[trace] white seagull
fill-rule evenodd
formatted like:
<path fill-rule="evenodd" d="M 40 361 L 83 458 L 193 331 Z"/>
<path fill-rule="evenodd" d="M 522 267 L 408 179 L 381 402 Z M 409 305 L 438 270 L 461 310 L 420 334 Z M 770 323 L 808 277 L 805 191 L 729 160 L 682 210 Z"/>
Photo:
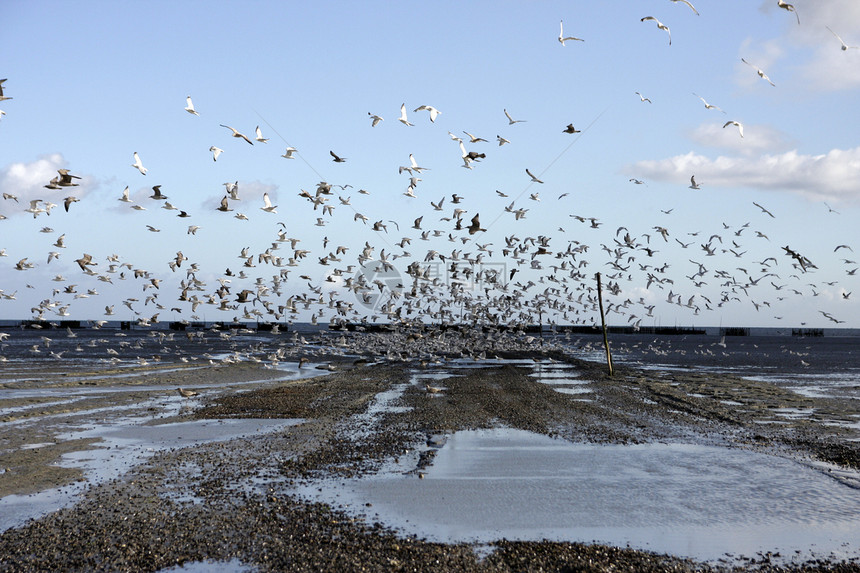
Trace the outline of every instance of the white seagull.
<path fill-rule="evenodd" d="M 262 210 L 269 213 L 277 213 L 276 209 L 277 205 L 272 205 L 268 193 L 264 191 L 263 197 L 264 203 L 264 207 L 259 208 Z"/>
<path fill-rule="evenodd" d="M 703 98 L 695 93 L 693 93 L 693 95 L 700 99 L 703 103 L 707 110 L 708 109 L 715 109 L 722 112 L 723 113 L 725 113 L 722 109 L 714 105 L 710 104 Z"/>
<path fill-rule="evenodd" d="M 432 106 L 422 105 L 412 111 L 416 112 L 420 111 L 425 110 L 429 112 L 431 122 L 435 122 L 435 120 L 441 112 L 437 109 Z"/>
<path fill-rule="evenodd" d="M 790 12 L 794 12 L 797 20 L 798 25 L 800 24 L 799 17 L 794 5 L 787 3 L 783 0 L 777 0 L 778 7 L 785 9 Z"/>
<path fill-rule="evenodd" d="M 528 168 L 526 168 L 526 172 L 531 178 L 532 182 L 539 183 L 545 183 L 539 179 L 534 175 L 530 172 Z"/>
<path fill-rule="evenodd" d="M 560 22 L 560 32 L 558 37 L 558 41 L 560 42 L 562 46 L 565 46 L 565 41 L 569 40 L 580 41 L 584 41 L 583 39 L 571 36 L 567 37 L 564 36 L 563 25 L 563 19 Z"/>
<path fill-rule="evenodd" d="M 741 61 L 746 64 L 755 69 L 757 74 L 763 79 L 767 81 L 770 85 L 775 86 L 775 85 L 765 73 L 765 72 L 756 66 L 747 61 L 743 58 L 741 58 Z"/>
<path fill-rule="evenodd" d="M 266 143 L 270 140 L 267 138 L 263 138 L 261 130 L 259 126 L 257 126 L 255 130 L 256 138 L 255 136 L 256 141 Z"/>
<path fill-rule="evenodd" d="M 841 44 L 841 48 L 843 51 L 847 51 L 849 49 L 860 49 L 860 46 L 848 46 L 842 39 L 842 38 L 831 29 L 827 26 L 824 27 L 829 31 L 839 40 Z"/>
<path fill-rule="evenodd" d="M 406 108 L 405 103 L 403 103 L 400 110 L 401 112 L 400 116 L 398 120 L 405 125 L 409 126 L 413 126 L 415 124 L 410 123 L 407 119 L 407 112 Z"/>
<path fill-rule="evenodd" d="M 377 115 L 370 112 L 368 112 L 368 117 L 369 115 L 372 121 L 371 127 L 375 127 L 380 122 L 385 120 L 383 118 Z"/>
<path fill-rule="evenodd" d="M 281 157 L 289 159 L 294 159 L 293 154 L 298 151 L 295 147 L 288 146 L 285 152 Z"/>
<path fill-rule="evenodd" d="M 737 126 L 739 133 L 742 138 L 744 137 L 743 132 L 743 125 L 739 122 L 732 120 L 726 122 L 723 126 L 723 128 L 724 128 L 730 125 L 734 125 Z"/>
<path fill-rule="evenodd" d="M 666 31 L 669 37 L 669 45 L 671 45 L 671 33 L 669 27 L 663 24 L 656 18 L 652 16 L 647 16 L 640 19 L 640 22 L 650 21 L 648 20 L 654 21 L 659 29 Z"/>
<path fill-rule="evenodd" d="M 223 151 L 224 150 L 215 146 L 210 146 L 209 151 L 213 153 L 213 161 L 217 161 L 217 160 L 219 156 Z"/>
<path fill-rule="evenodd" d="M 231 130 L 233 137 L 238 138 L 244 139 L 249 144 L 253 145 L 253 142 L 246 136 L 235 129 L 229 126 L 222 124 L 218 124 L 221 126 Z"/>
<path fill-rule="evenodd" d="M 681 2 L 689 6 L 693 12 L 697 15 L 699 15 L 698 11 L 695 8 L 688 0 L 669 0 L 675 3 Z"/>
<path fill-rule="evenodd" d="M 131 166 L 139 170 L 142 175 L 146 175 L 147 169 L 143 166 L 141 161 L 137 152 L 134 152 L 133 155 L 135 162 Z"/>
<path fill-rule="evenodd" d="M 190 96 L 187 96 L 186 99 L 187 106 L 184 108 L 188 113 L 199 116 L 199 114 L 194 108 L 192 100 Z"/>
<path fill-rule="evenodd" d="M 521 122 L 525 122 L 527 120 L 517 120 L 513 119 L 511 115 L 508 113 L 506 109 L 502 109 L 509 122 L 509 125 L 513 125 L 513 124 Z"/>

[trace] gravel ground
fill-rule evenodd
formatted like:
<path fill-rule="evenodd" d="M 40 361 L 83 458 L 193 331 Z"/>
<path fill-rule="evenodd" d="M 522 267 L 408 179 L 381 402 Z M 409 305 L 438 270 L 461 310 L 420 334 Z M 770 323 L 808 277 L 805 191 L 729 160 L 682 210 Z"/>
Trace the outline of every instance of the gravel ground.
<path fill-rule="evenodd" d="M 529 377 L 532 368 L 508 365 L 462 370 L 461 375 L 444 380 L 444 394 L 432 394 L 417 384 L 408 387 L 399 404 L 412 407 L 381 415 L 378 428 L 356 439 L 355 420 L 378 394 L 408 380 L 413 370 L 423 368 L 429 374 L 439 365 L 395 362 L 358 365 L 341 359 L 336 372 L 312 379 L 263 383 L 255 390 L 223 394 L 176 419 L 251 418 L 303 418 L 305 422 L 273 434 L 168 451 L 155 455 L 118 480 L 92 487 L 80 503 L 0 534 L 0 571 L 99 570 L 151 571 L 201 561 L 230 562 L 253 571 L 766 571 L 860 571 L 860 563 L 819 560 L 788 565 L 764 553 L 730 563 L 708 564 L 636 550 L 577 543 L 497 541 L 485 552 L 467 544 L 440 544 L 405 536 L 325 504 L 308 502 L 289 494 L 289 485 L 327 476 L 357 476 L 379 469 L 383 462 L 415 450 L 421 452 L 415 472 L 432 462 L 433 449 L 425 446 L 430 436 L 460 430 L 507 426 L 580 442 L 626 444 L 672 440 L 741 447 L 860 470 L 860 448 L 855 431 L 827 423 L 846 419 L 850 406 L 835 400 L 806 398 L 767 383 L 689 373 L 646 373 L 619 367 L 611 379 L 602 367 L 550 353 L 539 356 L 542 361 L 563 360 L 575 364 L 594 387 L 593 401 L 576 401 Z M 245 364 L 220 366 L 187 375 L 221 379 L 252 378 L 264 369 Z M 777 418 L 776 408 L 814 408 L 817 416 L 781 424 L 761 424 Z M 29 463 L 17 459 L 13 474 Z"/>

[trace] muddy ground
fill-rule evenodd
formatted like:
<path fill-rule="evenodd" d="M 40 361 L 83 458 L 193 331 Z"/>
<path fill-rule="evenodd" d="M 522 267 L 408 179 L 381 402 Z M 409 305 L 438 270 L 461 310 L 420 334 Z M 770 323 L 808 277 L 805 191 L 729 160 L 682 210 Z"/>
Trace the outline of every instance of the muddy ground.
<path fill-rule="evenodd" d="M 231 562 L 255 571 L 684 571 L 733 570 L 860 571 L 858 562 L 831 563 L 825 559 L 788 565 L 761 553 L 727 564 L 706 564 L 641 551 L 577 543 L 497 541 L 489 554 L 479 554 L 472 545 L 431 543 L 397 533 L 324 504 L 306 502 L 289 494 L 290 484 L 325 476 L 355 476 L 374 471 L 386 460 L 419 450 L 415 476 L 431 461 L 435 450 L 426 444 L 430 436 L 459 430 L 507 426 L 580 442 L 629 444 L 661 440 L 690 441 L 776 453 L 802 460 L 828 462 L 845 469 L 860 469 L 858 432 L 831 422 L 851 420 L 852 405 L 844 401 L 804 397 L 769 383 L 684 372 L 646 373 L 618 366 L 610 379 L 603 366 L 554 355 L 534 358 L 572 361 L 591 382 L 591 401 L 580 401 L 536 381 L 529 366 L 501 365 L 465 370 L 445 380 L 442 392 L 431 392 L 422 385 L 410 385 L 398 404 L 412 407 L 383 415 L 378 430 L 357 441 L 349 428 L 378 393 L 409 380 L 413 369 L 432 370 L 440 366 L 397 363 L 355 364 L 342 360 L 335 372 L 311 379 L 265 382 L 277 376 L 255 365 L 228 365 L 161 374 L 165 393 L 178 383 L 193 388 L 195 379 L 256 380 L 253 391 L 229 391 L 173 419 L 266 418 L 303 418 L 304 422 L 276 434 L 161 452 L 118 480 L 91 488 L 81 503 L 0 534 L 0 571 L 99 570 L 151 571 L 197 561 Z M 46 468 L 63 452 L 84 444 L 60 444 L 35 454 L 13 453 L 1 423 L 0 495 L 48 483 L 61 484 L 79 477 Z M 782 408 L 815 409 L 812 417 L 790 420 L 778 413 Z M 45 441 L 50 435 L 15 436 L 18 441 Z"/>

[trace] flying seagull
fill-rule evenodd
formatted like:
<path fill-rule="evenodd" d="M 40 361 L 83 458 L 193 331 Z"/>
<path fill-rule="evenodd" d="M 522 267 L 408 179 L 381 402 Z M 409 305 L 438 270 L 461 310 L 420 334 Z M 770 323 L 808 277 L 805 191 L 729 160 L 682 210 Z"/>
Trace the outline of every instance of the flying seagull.
<path fill-rule="evenodd" d="M 370 112 L 368 112 L 368 116 L 370 116 L 372 120 L 372 122 L 371 126 L 374 127 L 380 122 L 385 120 L 383 118 Z"/>
<path fill-rule="evenodd" d="M 743 125 L 739 122 L 732 120 L 726 122 L 723 126 L 723 128 L 724 128 L 730 125 L 734 125 L 737 126 L 739 133 L 742 138 L 744 137 L 743 132 Z"/>
<path fill-rule="evenodd" d="M 790 12 L 794 12 L 797 20 L 798 25 L 800 24 L 799 17 L 794 5 L 787 3 L 783 0 L 777 0 L 778 7 L 782 8 Z"/>
<path fill-rule="evenodd" d="M 405 125 L 409 126 L 413 126 L 415 124 L 410 123 L 407 119 L 407 112 L 406 108 L 405 103 L 403 103 L 400 110 L 401 112 L 400 116 L 398 120 Z"/>
<path fill-rule="evenodd" d="M 231 130 L 233 137 L 238 138 L 244 139 L 249 144 L 253 145 L 253 142 L 246 136 L 235 129 L 229 126 L 222 124 L 218 124 L 221 126 Z"/>
<path fill-rule="evenodd" d="M 710 104 L 703 98 L 695 93 L 693 93 L 693 95 L 699 98 L 703 103 L 706 109 L 715 109 L 725 114 L 725 113 L 727 113 L 717 106 Z"/>
<path fill-rule="evenodd" d="M 775 216 L 769 211 L 765 208 L 759 204 L 753 201 L 753 205 L 757 206 L 758 208 L 762 210 L 762 212 L 768 215 L 773 218 L 775 218 Z"/>
<path fill-rule="evenodd" d="M 564 133 L 573 134 L 582 132 L 580 130 L 576 130 L 572 123 L 569 123 L 563 131 Z"/>
<path fill-rule="evenodd" d="M 336 162 L 345 162 L 346 158 L 341 157 L 336 154 L 332 151 L 330 151 L 330 155 L 333 157 L 333 161 Z"/>
<path fill-rule="evenodd" d="M 184 108 L 188 113 L 199 116 L 199 114 L 194 108 L 192 100 L 190 96 L 187 96 L 186 99 L 187 106 Z"/>
<path fill-rule="evenodd" d="M 681 2 L 689 6 L 693 12 L 697 15 L 699 15 L 698 11 L 695 8 L 688 0 L 669 0 L 675 3 Z"/>
<path fill-rule="evenodd" d="M 281 157 L 289 159 L 294 159 L 293 154 L 298 151 L 297 150 L 296 148 L 290 146 L 288 147 L 287 147 L 285 152 Z"/>
<path fill-rule="evenodd" d="M 146 175 L 147 169 L 143 166 L 141 161 L 137 152 L 135 151 L 133 155 L 135 162 L 131 166 L 139 170 L 142 175 Z"/>
<path fill-rule="evenodd" d="M 560 21 L 560 32 L 558 37 L 558 41 L 560 42 L 562 46 L 565 46 L 565 41 L 571 40 L 578 41 L 584 41 L 583 39 L 571 36 L 565 37 L 563 29 L 563 21 Z"/>
<path fill-rule="evenodd" d="M 436 117 L 442 112 L 432 106 L 422 105 L 412 111 L 416 112 L 424 110 L 428 111 L 430 118 L 431 122 L 435 122 Z"/>
<path fill-rule="evenodd" d="M 276 209 L 277 205 L 272 205 L 270 198 L 267 192 L 264 192 L 263 197 L 264 203 L 264 207 L 259 208 L 262 210 L 269 213 L 277 213 Z"/>
<path fill-rule="evenodd" d="M 756 72 L 761 78 L 765 80 L 773 86 L 776 86 L 765 73 L 765 72 L 756 66 L 747 61 L 743 58 L 741 58 L 741 61 L 754 68 Z"/>
<path fill-rule="evenodd" d="M 860 49 L 860 46 L 848 46 L 842 39 L 842 38 L 831 29 L 827 26 L 824 26 L 840 41 L 841 45 L 841 50 L 846 51 L 849 49 Z"/>
<path fill-rule="evenodd" d="M 509 125 L 513 125 L 513 124 L 526 121 L 527 120 L 517 120 L 513 119 L 506 109 L 502 109 L 509 122 Z"/>
<path fill-rule="evenodd" d="M 255 130 L 256 138 L 255 136 L 256 141 L 264 143 L 266 143 L 270 140 L 267 138 L 263 138 L 261 130 L 259 126 L 257 126 Z"/>
<path fill-rule="evenodd" d="M 215 146 L 210 146 L 209 151 L 213 153 L 213 161 L 217 161 L 217 160 L 219 156 L 223 151 L 224 150 Z"/>
<path fill-rule="evenodd" d="M 534 175 L 530 172 L 528 168 L 526 168 L 526 172 L 531 178 L 532 182 L 541 183 L 545 183 L 539 179 Z"/>
<path fill-rule="evenodd" d="M 654 21 L 659 29 L 666 31 L 669 37 L 669 45 L 671 45 L 671 33 L 669 27 L 663 24 L 656 18 L 652 16 L 647 16 L 640 19 L 640 22 L 650 21 Z"/>
<path fill-rule="evenodd" d="M 643 102 L 652 103 L 652 101 L 648 98 L 644 97 L 639 91 L 633 92 L 640 97 L 640 101 Z"/>
<path fill-rule="evenodd" d="M 692 184 L 688 187 L 695 190 L 697 190 L 701 188 L 699 184 L 697 183 L 695 179 L 695 175 L 692 175 L 690 180 Z"/>

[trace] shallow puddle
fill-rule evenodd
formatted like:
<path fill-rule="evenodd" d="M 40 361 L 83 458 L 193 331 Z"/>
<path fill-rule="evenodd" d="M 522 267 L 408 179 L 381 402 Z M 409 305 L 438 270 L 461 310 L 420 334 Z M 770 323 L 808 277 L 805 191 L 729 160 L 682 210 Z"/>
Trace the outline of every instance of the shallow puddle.
<path fill-rule="evenodd" d="M 752 556 L 759 551 L 781 551 L 787 557 L 829 555 L 851 557 L 860 545 L 860 497 L 857 490 L 818 470 L 786 459 L 740 450 L 690 444 L 600 445 L 574 444 L 521 430 L 463 431 L 450 436 L 420 480 L 413 474 L 394 473 L 322 486 L 318 482 L 302 489 L 300 493 L 368 516 L 407 533 L 439 542 L 485 542 L 500 539 L 601 542 L 712 561 L 729 553 Z"/>

